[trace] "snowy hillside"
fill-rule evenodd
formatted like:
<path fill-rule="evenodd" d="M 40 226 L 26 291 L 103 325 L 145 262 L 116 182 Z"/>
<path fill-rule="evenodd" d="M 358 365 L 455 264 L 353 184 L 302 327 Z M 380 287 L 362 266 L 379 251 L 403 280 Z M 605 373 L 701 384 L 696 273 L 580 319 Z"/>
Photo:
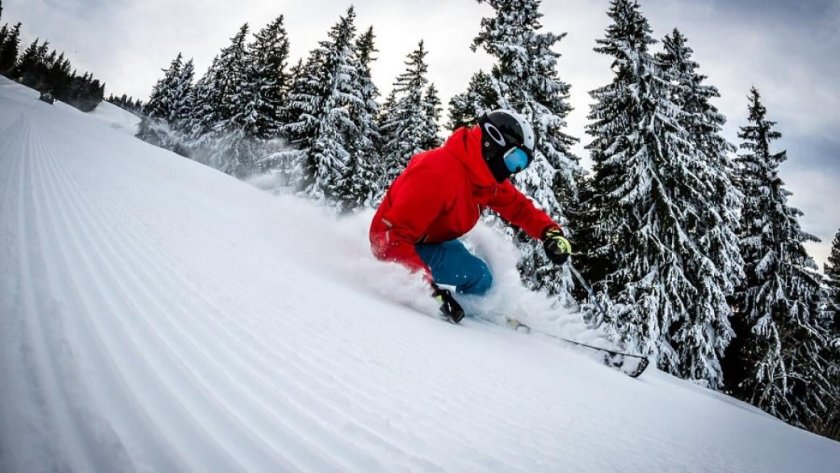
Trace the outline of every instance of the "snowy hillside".
<path fill-rule="evenodd" d="M 117 106 L 103 100 L 95 109 L 87 115 L 103 122 L 108 126 L 115 130 L 121 131 L 132 136 L 136 135 L 140 121 L 139 117 Z"/>
<path fill-rule="evenodd" d="M 216 171 L 134 139 L 125 132 L 131 121 L 111 108 L 95 118 L 57 102 L 53 107 L 37 100 L 37 94 L 0 77 L 0 472 L 62 471 L 256 471 L 651 472 L 836 472 L 840 463 L 840 444 L 789 426 L 742 403 L 652 370 L 634 380 L 551 340 L 472 320 L 456 327 L 428 315 L 433 309 L 404 271 L 373 261 L 366 247 L 367 215 L 337 222 L 299 199 L 273 196 Z M 541 312 L 538 323 L 563 335 L 592 340 L 571 314 L 549 319 L 545 302 L 516 286 L 509 247 L 481 228 L 471 238 L 497 269 L 500 288 L 486 301 L 465 301 L 470 308 L 493 316 L 490 307 Z"/>

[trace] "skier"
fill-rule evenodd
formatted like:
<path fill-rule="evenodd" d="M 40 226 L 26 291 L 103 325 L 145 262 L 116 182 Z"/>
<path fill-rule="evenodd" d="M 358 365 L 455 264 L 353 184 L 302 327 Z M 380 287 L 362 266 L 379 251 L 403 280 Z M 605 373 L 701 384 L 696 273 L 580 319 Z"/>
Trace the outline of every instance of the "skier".
<path fill-rule="evenodd" d="M 458 293 L 482 295 L 492 286 L 492 276 L 486 263 L 468 251 L 458 239 L 474 227 L 483 208 L 489 207 L 509 223 L 519 227 L 534 239 L 542 239 L 547 256 L 556 264 L 565 264 L 571 252 L 571 245 L 563 234 L 562 228 L 513 186 L 508 178 L 526 168 L 533 161 L 537 138 L 530 124 L 517 113 L 496 109 L 479 117 L 477 126 L 457 129 L 441 147 L 414 155 L 406 168 L 391 184 L 372 221 L 369 234 L 373 254 L 381 260 L 398 262 L 415 271 L 421 271 L 431 287 L 433 296 L 440 304 L 442 313 L 457 324 L 464 316 L 464 311 L 448 289 L 441 288 L 438 284 L 454 286 Z"/>

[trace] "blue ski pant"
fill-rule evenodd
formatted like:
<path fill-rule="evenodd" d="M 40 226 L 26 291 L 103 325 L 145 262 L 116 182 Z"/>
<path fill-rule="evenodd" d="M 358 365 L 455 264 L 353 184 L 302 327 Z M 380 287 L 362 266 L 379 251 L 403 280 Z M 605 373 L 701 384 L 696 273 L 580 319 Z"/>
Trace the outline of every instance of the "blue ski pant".
<path fill-rule="evenodd" d="M 432 277 L 436 283 L 455 286 L 457 292 L 463 294 L 484 295 L 492 285 L 492 275 L 486 263 L 482 260 L 468 251 L 460 240 L 451 240 L 445 242 L 433 244 L 419 244 L 415 245 L 416 250 L 421 259 L 428 265 L 432 272 Z"/>

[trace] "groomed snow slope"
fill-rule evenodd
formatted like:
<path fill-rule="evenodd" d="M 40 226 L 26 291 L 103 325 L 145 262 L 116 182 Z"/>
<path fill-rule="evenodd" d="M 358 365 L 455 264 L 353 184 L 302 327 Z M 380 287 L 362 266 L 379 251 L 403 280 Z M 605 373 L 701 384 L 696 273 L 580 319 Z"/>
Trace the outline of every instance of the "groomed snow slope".
<path fill-rule="evenodd" d="M 251 471 L 654 472 L 838 472 L 840 444 L 788 426 L 743 404 L 652 370 L 635 380 L 547 340 L 471 320 L 457 327 L 422 314 L 422 303 L 401 271 L 372 261 L 365 248 L 365 219 L 336 222 L 298 199 L 275 197 L 203 166 L 148 145 L 64 105 L 41 103 L 33 91 L 0 79 L 0 472 L 70 471 Z"/>

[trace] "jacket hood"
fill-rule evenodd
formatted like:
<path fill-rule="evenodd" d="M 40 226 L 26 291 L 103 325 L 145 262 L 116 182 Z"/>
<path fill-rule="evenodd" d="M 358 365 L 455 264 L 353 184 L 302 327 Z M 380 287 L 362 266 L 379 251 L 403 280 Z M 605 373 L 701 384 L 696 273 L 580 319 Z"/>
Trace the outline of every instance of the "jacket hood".
<path fill-rule="evenodd" d="M 481 148 L 481 131 L 479 127 L 475 126 L 470 128 L 460 128 L 455 131 L 445 143 L 444 148 L 455 156 L 464 166 L 473 184 L 479 187 L 491 187 L 498 184 L 482 155 Z"/>

